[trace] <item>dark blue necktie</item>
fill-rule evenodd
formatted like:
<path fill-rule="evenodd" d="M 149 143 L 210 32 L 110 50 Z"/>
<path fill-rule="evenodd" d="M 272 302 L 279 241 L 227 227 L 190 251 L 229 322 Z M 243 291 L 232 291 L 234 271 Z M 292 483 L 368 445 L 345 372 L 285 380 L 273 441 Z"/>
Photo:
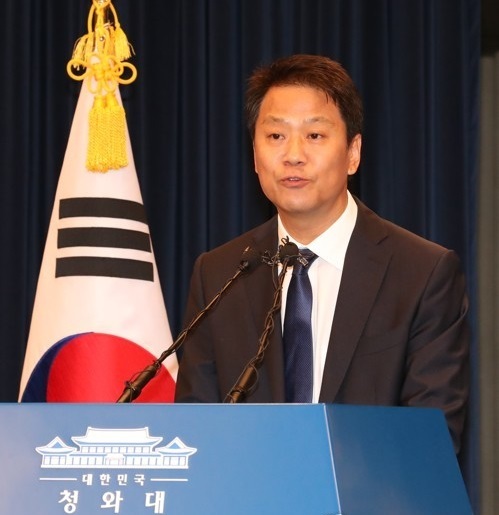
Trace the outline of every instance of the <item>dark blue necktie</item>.
<path fill-rule="evenodd" d="M 312 401 L 313 377 L 313 348 L 311 323 L 312 303 L 312 290 L 308 274 L 308 268 L 317 257 L 314 253 L 307 249 L 301 249 L 300 254 L 309 262 L 304 266 L 298 261 L 294 264 L 292 276 L 289 286 L 287 296 L 283 334 L 285 365 L 286 402 L 306 403 Z"/>

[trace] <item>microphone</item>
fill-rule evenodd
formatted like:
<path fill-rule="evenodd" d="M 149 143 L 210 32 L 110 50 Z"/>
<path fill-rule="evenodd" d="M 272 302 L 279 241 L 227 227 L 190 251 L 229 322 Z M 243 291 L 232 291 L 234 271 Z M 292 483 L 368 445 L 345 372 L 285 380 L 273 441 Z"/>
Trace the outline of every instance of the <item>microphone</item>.
<path fill-rule="evenodd" d="M 260 337 L 258 349 L 256 354 L 248 363 L 232 388 L 225 398 L 223 403 L 236 403 L 244 401 L 248 394 L 255 389 L 258 379 L 258 370 L 263 363 L 265 352 L 269 344 L 269 338 L 274 329 L 274 317 L 281 307 L 282 293 L 283 283 L 288 266 L 293 266 L 296 261 L 305 259 L 300 254 L 297 245 L 289 241 L 289 238 L 284 238 L 275 257 L 264 261 L 271 266 L 276 266 L 279 261 L 282 265 L 282 269 L 278 277 L 277 284 L 274 292 L 273 303 L 266 316 L 264 324 L 264 329 Z"/>
<path fill-rule="evenodd" d="M 289 266 L 293 266 L 297 260 L 301 260 L 305 259 L 301 255 L 297 246 L 295 243 L 289 241 L 289 237 L 283 240 L 283 244 L 279 246 L 278 252 L 279 260 L 283 265 L 283 268 L 287 268 Z"/>
<path fill-rule="evenodd" d="M 262 263 L 262 255 L 252 248 L 248 246 L 243 253 L 236 272 L 224 285 L 220 291 L 216 294 L 207 306 L 200 311 L 183 331 L 178 336 L 171 346 L 167 349 L 151 364 L 144 369 L 133 379 L 125 382 L 125 389 L 117 401 L 117 403 L 124 403 L 131 402 L 137 398 L 141 393 L 143 389 L 157 373 L 165 359 L 179 349 L 184 342 L 188 335 L 209 312 L 217 305 L 221 298 L 232 285 L 239 277 L 255 268 L 258 264 Z"/>

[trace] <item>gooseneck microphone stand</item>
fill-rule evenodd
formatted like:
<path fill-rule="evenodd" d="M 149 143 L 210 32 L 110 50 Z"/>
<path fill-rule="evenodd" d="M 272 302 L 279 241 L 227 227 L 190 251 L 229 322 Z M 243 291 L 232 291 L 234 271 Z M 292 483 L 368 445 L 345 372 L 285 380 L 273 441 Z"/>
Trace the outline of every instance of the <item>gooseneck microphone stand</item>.
<path fill-rule="evenodd" d="M 264 329 L 259 340 L 258 350 L 256 354 L 248 363 L 239 377 L 235 384 L 225 398 L 223 403 L 236 403 L 243 402 L 255 387 L 258 381 L 258 370 L 264 361 L 265 353 L 270 341 L 270 336 L 274 329 L 274 324 L 275 314 L 281 309 L 282 292 L 283 284 L 287 268 L 293 265 L 300 256 L 297 245 L 286 240 L 284 244 L 279 247 L 277 259 L 270 263 L 273 267 L 279 260 L 282 265 L 282 269 L 278 277 L 277 284 L 274 292 L 273 303 L 265 318 Z"/>
<path fill-rule="evenodd" d="M 180 348 L 189 334 L 199 323 L 211 309 L 215 307 L 225 293 L 239 276 L 251 269 L 257 263 L 261 263 L 261 255 L 248 246 L 243 253 L 239 266 L 236 272 L 225 284 L 206 307 L 200 311 L 183 331 L 179 335 L 172 345 L 167 349 L 155 360 L 132 379 L 125 382 L 125 389 L 117 401 L 117 403 L 129 403 L 136 399 L 141 393 L 143 389 L 157 373 L 165 359 Z"/>

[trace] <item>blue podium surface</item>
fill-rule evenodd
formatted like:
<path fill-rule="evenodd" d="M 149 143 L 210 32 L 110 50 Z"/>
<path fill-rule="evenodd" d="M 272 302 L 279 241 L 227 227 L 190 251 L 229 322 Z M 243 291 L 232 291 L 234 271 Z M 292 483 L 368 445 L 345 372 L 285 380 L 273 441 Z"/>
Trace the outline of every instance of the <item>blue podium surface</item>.
<path fill-rule="evenodd" d="M 472 514 L 470 505 L 442 413 L 431 409 L 371 407 L 315 404 L 299 405 L 264 405 L 78 404 L 2 404 L 0 408 L 0 460 L 2 471 L 0 486 L 0 514 L 33 515 L 86 514 L 251 515 L 419 515 Z"/>

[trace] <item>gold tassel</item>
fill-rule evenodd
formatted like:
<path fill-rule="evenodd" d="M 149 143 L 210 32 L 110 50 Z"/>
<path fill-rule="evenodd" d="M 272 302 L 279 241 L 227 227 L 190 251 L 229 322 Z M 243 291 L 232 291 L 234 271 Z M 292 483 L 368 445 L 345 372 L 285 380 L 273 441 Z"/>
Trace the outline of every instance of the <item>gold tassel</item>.
<path fill-rule="evenodd" d="M 109 7 L 112 13 L 114 20 L 114 32 L 113 36 L 114 46 L 114 52 L 119 62 L 129 59 L 133 53 L 133 49 L 128 41 L 127 37 L 120 25 L 115 8 L 111 3 Z"/>
<path fill-rule="evenodd" d="M 80 61 L 86 61 L 86 50 L 87 40 L 89 39 L 89 35 L 88 34 L 78 39 L 75 45 L 73 53 L 73 59 L 76 59 Z"/>
<path fill-rule="evenodd" d="M 132 64 L 122 62 L 132 55 L 133 49 L 119 23 L 116 11 L 110 0 L 93 0 L 87 23 L 88 33 L 76 42 L 72 57 L 67 66 L 68 74 L 76 80 L 85 80 L 94 95 L 94 102 L 89 114 L 89 136 L 86 165 L 88 171 L 105 172 L 122 168 L 128 164 L 126 148 L 126 119 L 124 109 L 116 97 L 117 84 L 129 84 L 135 80 L 138 71 Z M 128 79 L 122 77 L 125 70 L 129 71 L 131 75 Z M 83 73 L 75 74 L 73 69 L 79 70 L 85 68 Z"/>
<path fill-rule="evenodd" d="M 133 50 L 123 30 L 118 23 L 115 30 L 115 54 L 119 61 L 127 60 L 131 57 Z"/>
<path fill-rule="evenodd" d="M 86 165 L 89 171 L 102 172 L 106 172 L 110 170 L 116 170 L 127 165 L 128 163 L 126 151 L 126 122 L 124 109 L 120 104 L 113 93 L 108 93 L 105 97 L 101 96 L 96 96 L 92 107 L 89 114 L 89 140 Z"/>

